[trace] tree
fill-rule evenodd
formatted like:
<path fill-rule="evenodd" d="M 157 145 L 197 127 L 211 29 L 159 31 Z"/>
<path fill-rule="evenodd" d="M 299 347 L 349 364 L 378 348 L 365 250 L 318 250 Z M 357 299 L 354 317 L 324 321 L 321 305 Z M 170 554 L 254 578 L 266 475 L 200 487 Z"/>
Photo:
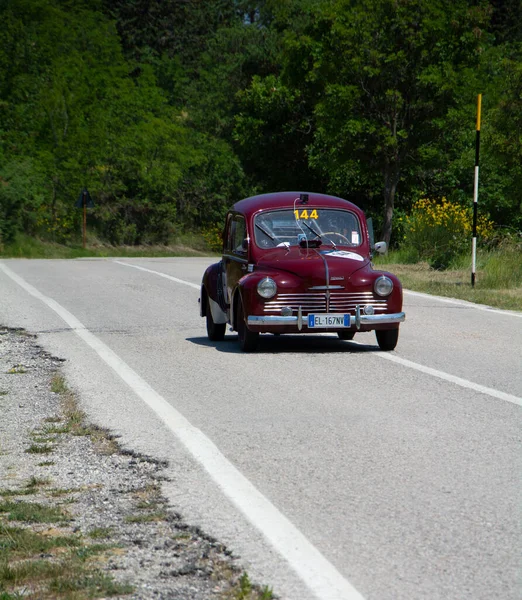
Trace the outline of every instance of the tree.
<path fill-rule="evenodd" d="M 286 42 L 287 58 L 283 79 L 315 96 L 316 135 L 309 151 L 311 165 L 324 170 L 337 194 L 373 198 L 380 188 L 384 206 L 383 239 L 390 243 L 393 213 L 398 187 L 406 176 L 410 177 L 417 171 L 437 168 L 437 156 L 430 151 L 431 146 L 445 135 L 446 119 L 451 110 L 458 106 L 465 88 L 468 96 L 476 92 L 465 85 L 471 77 L 487 39 L 484 28 L 487 24 L 488 12 L 483 6 L 471 7 L 463 0 L 358 0 L 338 0 L 319 5 L 304 31 L 289 31 Z"/>

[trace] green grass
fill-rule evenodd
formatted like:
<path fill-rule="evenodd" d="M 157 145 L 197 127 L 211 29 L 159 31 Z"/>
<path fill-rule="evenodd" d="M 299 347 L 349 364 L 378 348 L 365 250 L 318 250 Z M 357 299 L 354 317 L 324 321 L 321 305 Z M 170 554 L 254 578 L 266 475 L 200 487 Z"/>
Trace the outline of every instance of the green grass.
<path fill-rule="evenodd" d="M 264 586 L 263 588 L 259 588 L 251 583 L 247 573 L 243 572 L 237 583 L 232 590 L 227 596 L 230 600 L 272 600 L 274 597 L 271 588 Z"/>
<path fill-rule="evenodd" d="M 201 234 L 190 232 L 179 236 L 168 245 L 118 246 L 113 246 L 102 243 L 89 236 L 85 250 L 80 243 L 65 245 L 44 241 L 23 235 L 18 236 L 14 243 L 4 245 L 3 249 L 0 253 L 0 257 L 9 258 L 56 259 L 72 259 L 94 257 L 161 257 L 184 256 L 199 256 L 211 254 L 207 244 Z"/>
<path fill-rule="evenodd" d="M 50 535 L 24 528 L 6 526 L 0 522 L 0 600 L 13 600 L 21 598 L 87 599 L 129 594 L 133 591 L 132 586 L 118 583 L 98 569 L 92 559 L 104 552 L 112 547 L 104 544 L 85 543 L 79 534 L 63 535 L 58 531 Z"/>
<path fill-rule="evenodd" d="M 112 528 L 110 527 L 97 527 L 92 529 L 92 530 L 88 532 L 88 536 L 92 539 L 104 539 L 109 538 L 112 534 Z"/>
<path fill-rule="evenodd" d="M 49 445 L 45 444 L 41 444 L 35 443 L 25 450 L 26 453 L 33 454 L 48 454 L 53 452 L 53 447 Z"/>
<path fill-rule="evenodd" d="M 9 551 L 14 559 L 26 559 L 51 550 L 57 548 L 75 548 L 79 546 L 81 540 L 76 536 L 56 535 L 50 536 L 46 536 L 26 528 L 2 526 L 0 523 L 0 551 L 5 553 Z"/>
<path fill-rule="evenodd" d="M 16 502 L 5 500 L 0 502 L 0 515 L 6 514 L 9 521 L 17 521 L 29 523 L 59 523 L 67 520 L 67 517 L 61 509 L 50 506 L 46 506 L 36 503 L 20 501 Z"/>
<path fill-rule="evenodd" d="M 408 254 L 406 250 L 393 251 L 384 256 L 374 257 L 375 268 L 390 271 L 398 276 L 404 288 L 425 293 L 461 299 L 502 309 L 522 311 L 522 252 L 515 247 L 478 253 L 475 286 L 471 286 L 471 258 L 465 255 L 453 261 L 450 269 L 439 271 L 430 268 L 427 263 L 408 264 Z"/>
<path fill-rule="evenodd" d="M 59 394 L 63 394 L 68 391 L 68 389 L 66 384 L 65 379 L 62 375 L 57 374 L 52 377 L 51 382 L 51 392 Z"/>

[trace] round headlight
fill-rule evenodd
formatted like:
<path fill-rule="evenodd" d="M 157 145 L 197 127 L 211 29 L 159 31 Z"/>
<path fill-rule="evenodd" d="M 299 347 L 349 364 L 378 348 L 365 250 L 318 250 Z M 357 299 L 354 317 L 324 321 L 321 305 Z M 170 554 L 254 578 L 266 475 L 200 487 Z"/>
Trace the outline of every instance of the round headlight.
<path fill-rule="evenodd" d="M 276 294 L 277 290 L 277 286 L 275 281 L 271 277 L 266 277 L 260 281 L 257 285 L 257 290 L 260 296 L 266 299 L 271 298 Z"/>
<path fill-rule="evenodd" d="M 387 296 L 392 293 L 393 287 L 393 282 L 389 277 L 385 276 L 381 276 L 375 281 L 374 285 L 374 289 L 376 294 L 382 297 Z"/>

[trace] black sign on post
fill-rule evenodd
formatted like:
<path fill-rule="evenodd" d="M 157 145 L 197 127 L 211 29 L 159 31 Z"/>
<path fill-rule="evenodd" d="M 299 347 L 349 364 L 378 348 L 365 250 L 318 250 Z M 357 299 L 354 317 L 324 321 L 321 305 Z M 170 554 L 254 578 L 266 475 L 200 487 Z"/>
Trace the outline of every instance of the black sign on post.
<path fill-rule="evenodd" d="M 87 208 L 92 208 L 94 207 L 94 203 L 90 195 L 89 191 L 85 188 L 80 192 L 80 194 L 75 204 L 75 207 L 82 208 L 85 206 Z"/>
<path fill-rule="evenodd" d="M 87 189 L 85 187 L 81 192 L 75 204 L 75 207 L 83 208 L 83 248 L 87 247 L 86 246 L 86 208 L 94 208 L 94 203 Z"/>

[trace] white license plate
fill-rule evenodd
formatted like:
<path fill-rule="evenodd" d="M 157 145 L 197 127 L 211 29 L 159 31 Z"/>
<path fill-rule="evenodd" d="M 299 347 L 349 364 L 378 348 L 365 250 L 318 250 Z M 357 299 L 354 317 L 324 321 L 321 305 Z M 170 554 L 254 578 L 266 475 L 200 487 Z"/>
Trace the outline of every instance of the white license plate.
<path fill-rule="evenodd" d="M 350 328 L 350 314 L 308 314 L 308 328 Z"/>

